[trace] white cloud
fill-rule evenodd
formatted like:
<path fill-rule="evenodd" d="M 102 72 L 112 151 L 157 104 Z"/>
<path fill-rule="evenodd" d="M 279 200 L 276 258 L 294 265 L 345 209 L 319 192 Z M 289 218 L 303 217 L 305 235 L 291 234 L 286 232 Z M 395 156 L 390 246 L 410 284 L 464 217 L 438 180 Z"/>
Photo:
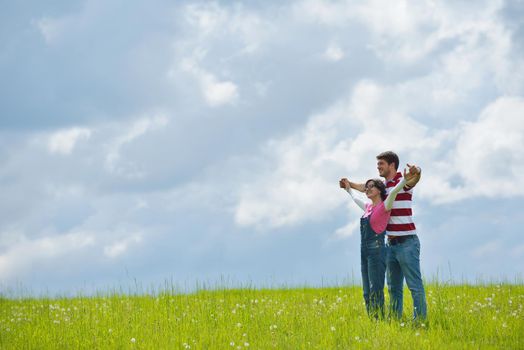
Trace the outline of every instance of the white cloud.
<path fill-rule="evenodd" d="M 47 44 L 50 45 L 55 45 L 63 43 L 69 40 L 73 40 L 77 39 L 77 35 L 89 28 L 95 18 L 99 18 L 101 14 L 103 14 L 105 6 L 101 6 L 95 1 L 86 1 L 79 12 L 69 13 L 65 15 L 57 17 L 44 16 L 31 22 L 37 28 Z"/>
<path fill-rule="evenodd" d="M 469 198 L 481 197 L 506 198 L 524 195 L 524 190 L 513 184 L 518 182 L 521 174 L 524 170 L 524 156 L 521 151 L 524 147 L 524 119 L 520 116 L 524 115 L 524 99 L 520 97 L 501 97 L 485 107 L 476 120 L 469 122 L 462 122 L 446 134 L 454 139 L 451 144 L 445 143 L 449 148 L 438 147 L 429 153 L 426 161 L 431 167 L 431 172 L 424 172 L 424 184 L 418 191 L 422 197 L 439 204 L 454 202 Z"/>
<path fill-rule="evenodd" d="M 4 253 L 0 255 L 0 280 L 4 281 L 23 276 L 27 272 L 35 265 L 45 261 L 58 259 L 64 256 L 85 250 L 95 243 L 95 239 L 93 235 L 85 232 L 76 232 L 63 235 L 45 237 L 32 240 L 28 240 L 24 236 L 20 236 L 16 243 L 12 243 Z"/>
<path fill-rule="evenodd" d="M 351 0 L 332 1 L 314 0 L 305 0 L 296 4 L 293 8 L 294 15 L 298 20 L 313 21 L 328 26 L 344 27 L 349 23 L 357 21 L 363 23 L 369 27 L 374 33 L 391 36 L 409 34 L 417 30 L 417 26 L 431 24 L 431 18 L 437 9 L 430 1 L 422 2 L 397 1 L 393 2 L 385 0 L 373 0 L 364 2 Z"/>
<path fill-rule="evenodd" d="M 214 223 L 229 220 L 222 217 L 231 204 L 236 224 L 246 227 L 281 228 L 316 221 L 334 231 L 335 238 L 355 237 L 360 213 L 346 193 L 338 188 L 338 179 L 345 175 L 356 181 L 376 175 L 375 154 L 388 148 L 399 152 L 402 161 L 414 161 L 423 167 L 423 178 L 416 190 L 416 201 L 439 217 L 439 204 L 479 198 L 465 203 L 473 211 L 485 198 L 522 197 L 522 189 L 515 185 L 522 173 L 524 65 L 517 49 L 521 35 L 507 24 L 499 12 L 502 1 L 490 1 L 477 4 L 463 2 L 353 1 L 304 1 L 288 5 L 251 5 L 210 2 L 169 7 L 159 17 L 146 36 L 146 42 L 126 29 L 109 43 L 99 36 L 113 11 L 98 0 L 88 1 L 80 14 L 56 18 L 45 17 L 33 23 L 47 43 L 63 45 L 61 52 L 78 54 L 78 38 L 114 48 L 91 57 L 86 50 L 90 69 L 100 71 L 127 57 L 130 68 L 114 74 L 131 78 L 132 90 L 111 85 L 119 96 L 133 98 L 143 87 L 145 103 L 172 105 L 174 118 L 182 118 L 171 128 L 164 128 L 169 121 L 163 116 L 147 116 L 126 124 L 97 125 L 96 129 L 67 129 L 39 138 L 36 146 L 2 140 L 10 149 L 1 151 L 3 189 L 10 188 L 4 217 L 16 216 L 3 226 L 23 228 L 40 238 L 46 225 L 94 227 L 93 233 L 112 224 L 135 227 L 137 221 L 152 225 L 184 227 L 193 220 L 191 214 L 178 217 L 178 213 L 202 213 L 209 216 L 200 233 L 205 240 L 224 231 Z M 18 232 L 0 236 L 0 276 L 16 277 L 42 261 L 61 261 L 68 251 L 81 254 L 85 249 L 97 253 L 111 265 L 139 246 L 142 235 L 100 234 L 85 244 L 50 235 L 51 247 L 42 238 L 17 242 Z M 196 153 L 206 149 L 200 141 L 184 142 L 213 133 L 204 125 L 195 138 L 189 118 L 199 115 L 221 115 L 224 111 L 205 107 L 239 105 L 243 108 L 227 110 L 231 117 L 250 115 L 243 120 L 241 135 L 256 135 L 231 139 L 213 134 L 212 144 L 220 146 L 220 157 L 204 165 Z M 151 62 L 158 63 L 158 71 L 171 64 L 175 94 L 167 103 L 161 93 L 150 100 L 150 91 L 165 91 L 165 81 L 140 80 L 140 76 L 151 76 Z M 166 165 L 162 156 L 152 156 L 152 151 L 187 144 L 186 152 L 170 154 L 176 166 Z M 347 211 L 347 222 L 332 226 L 332 212 Z M 137 6 L 119 18 L 122 29 L 134 19 Z M 326 86 L 351 87 L 351 91 L 316 94 Z M 468 249 L 479 255 L 502 249 L 500 245 Z M 319 58 L 334 62 L 327 75 L 318 69 Z M 257 111 L 261 104 L 251 103 L 249 92 L 264 98 L 264 107 Z M 102 95 L 94 93 L 92 102 L 105 109 L 112 100 L 96 101 Z M 522 245 L 508 250 L 513 257 L 522 256 Z M 127 107 L 147 110 L 150 106 L 135 107 L 142 101 L 135 101 Z M 131 180 L 148 176 L 137 188 Z M 170 48 L 173 57 L 158 61 Z M 198 95 L 194 101 L 190 87 L 194 84 Z M 245 155 L 260 144 L 259 153 Z M 124 193 L 131 187 L 140 194 Z M 47 153 L 73 156 L 57 158 Z M 170 214 L 164 221 L 162 209 Z M 169 143 L 180 136 L 184 141 Z M 328 79 L 309 79 L 321 75 Z"/>
<path fill-rule="evenodd" d="M 402 106 L 396 106 L 394 97 L 398 95 L 397 86 L 382 86 L 369 81 L 362 81 L 354 89 L 348 98 L 343 98 L 325 112 L 311 117 L 305 127 L 280 140 L 274 140 L 268 143 L 260 156 L 266 158 L 268 172 L 254 175 L 249 183 L 241 188 L 234 218 L 239 225 L 267 226 L 272 227 L 291 225 L 324 217 L 343 202 L 336 186 L 337 179 L 347 174 L 358 181 L 377 176 L 374 164 L 376 155 L 385 150 L 395 150 L 401 157 L 401 161 L 415 162 L 423 166 L 423 180 L 417 188 L 418 197 L 440 203 L 481 196 L 503 196 L 510 197 L 524 195 L 523 190 L 515 186 L 524 170 L 524 118 L 524 101 L 520 98 L 502 97 L 485 108 L 476 121 L 459 124 L 448 130 L 432 130 L 405 113 Z M 337 231 L 338 236 L 350 232 L 351 224 Z"/>
<path fill-rule="evenodd" d="M 192 74 L 197 80 L 206 101 L 209 106 L 216 107 L 227 104 L 232 104 L 237 101 L 239 95 L 237 85 L 230 81 L 220 81 L 212 74 L 199 67 L 196 59 L 185 59 L 182 64 L 182 69 Z"/>
<path fill-rule="evenodd" d="M 227 23 L 229 16 L 228 12 L 225 8 L 220 7 L 218 3 L 209 3 L 205 4 L 190 4 L 185 9 L 185 18 L 188 23 L 199 30 L 202 35 L 210 35 L 223 28 L 223 25 Z"/>
<path fill-rule="evenodd" d="M 402 1 L 373 0 L 364 2 L 349 0 L 332 1 L 312 0 L 307 0 L 296 3 L 293 7 L 294 18 L 298 21 L 314 22 L 330 27 L 346 28 L 351 24 L 360 23 L 371 33 L 371 39 L 368 45 L 384 62 L 396 61 L 410 64 L 434 52 L 440 45 L 455 39 L 462 41 L 481 41 L 487 39 L 494 45 L 502 46 L 508 44 L 508 36 L 503 24 L 493 20 L 504 3 L 500 1 L 484 1 L 482 5 L 478 4 L 465 4 L 449 2 L 435 2 L 430 0 L 415 2 L 406 0 Z M 490 56 L 505 53 L 499 50 L 488 52 Z"/>
<path fill-rule="evenodd" d="M 111 244 L 104 247 L 104 253 L 107 257 L 111 258 L 115 258 L 125 253 L 129 249 L 130 245 L 140 243 L 142 240 L 142 236 L 139 234 L 135 234 L 130 237 L 116 241 Z"/>
<path fill-rule="evenodd" d="M 524 117 L 524 97 L 501 97 L 486 107 L 481 113 L 478 121 L 465 123 L 461 126 L 461 130 L 454 154 L 453 165 L 465 182 L 465 192 L 469 192 L 473 195 L 482 195 L 496 197 L 510 197 L 518 195 L 524 195 L 524 189 L 520 186 L 515 186 L 524 172 Z"/>
<path fill-rule="evenodd" d="M 360 224 L 359 218 L 361 217 L 363 213 L 360 207 L 357 206 L 348 194 L 344 193 L 346 198 L 344 198 L 347 202 L 348 223 L 345 225 L 335 230 L 334 234 L 334 238 L 343 239 L 353 236 L 355 233 L 359 232 Z M 365 196 L 360 196 L 362 200 L 366 201 L 367 200 Z M 358 192 L 356 195 L 359 196 Z"/>
<path fill-rule="evenodd" d="M 158 115 L 151 117 L 144 117 L 137 120 L 133 121 L 129 127 L 125 129 L 125 133 L 122 134 L 116 139 L 115 144 L 119 147 L 127 143 L 131 142 L 135 139 L 143 135 L 147 132 L 156 130 L 161 129 L 169 123 L 169 119 L 163 115 Z"/>
<path fill-rule="evenodd" d="M 206 100 L 210 106 L 219 106 L 225 104 L 230 104 L 237 100 L 238 96 L 237 87 L 235 84 L 230 81 L 225 81 L 219 82 L 215 77 L 210 74 L 204 74 L 200 76 L 200 77 L 203 90 Z"/>
<path fill-rule="evenodd" d="M 320 220 L 346 200 L 345 193 L 338 188 L 338 179 L 348 174 L 362 180 L 375 175 L 374 171 L 375 155 L 384 150 L 392 148 L 400 152 L 409 150 L 411 142 L 417 143 L 419 147 L 431 146 L 431 141 L 424 126 L 384 104 L 382 100 L 387 100 L 387 90 L 368 81 L 362 81 L 348 98 L 344 98 L 324 112 L 311 117 L 305 127 L 283 139 L 268 142 L 264 148 L 262 156 L 267 159 L 269 172 L 252 176 L 252 181 L 241 188 L 235 214 L 235 220 L 240 225 L 258 225 L 274 227 L 297 224 L 309 220 Z M 406 139 L 405 135 L 410 135 L 410 139 Z"/>
<path fill-rule="evenodd" d="M 264 53 L 267 45 L 278 32 L 274 18 L 267 18 L 239 3 L 232 5 L 221 6 L 217 1 L 198 4 L 189 4 L 183 8 L 182 18 L 188 26 L 189 35 L 174 44 L 175 52 L 174 62 L 168 74 L 173 80 L 177 81 L 177 73 L 181 71 L 190 74 L 196 81 L 207 105 L 213 107 L 235 104 L 239 100 L 240 92 L 239 84 L 234 79 L 237 73 L 237 68 L 234 63 L 239 62 L 244 58 Z M 221 50 L 220 46 L 227 47 L 226 51 Z M 258 93 L 263 95 L 263 91 Z"/>
<path fill-rule="evenodd" d="M 71 154 L 77 142 L 83 139 L 86 140 L 90 138 L 92 131 L 87 128 L 70 128 L 72 129 L 62 130 L 54 133 L 50 136 L 48 142 L 48 149 L 50 153 L 55 153 L 67 155 Z"/>
<path fill-rule="evenodd" d="M 339 46 L 335 44 L 330 44 L 332 45 L 329 45 L 324 54 L 324 57 L 329 61 L 335 62 L 340 61 L 343 57 L 344 59 L 344 52 Z"/>
<path fill-rule="evenodd" d="M 193 4 L 188 5 L 184 8 L 183 15 L 185 20 L 189 25 L 194 36 L 189 38 L 186 42 L 182 43 L 183 48 L 189 46 L 193 49 L 206 47 L 205 43 L 212 44 L 215 40 L 218 41 L 226 39 L 229 44 L 234 44 L 238 51 L 234 54 L 249 55 L 256 53 L 264 44 L 277 31 L 272 18 L 267 19 L 255 12 L 245 7 L 241 4 L 236 4 L 232 6 L 222 6 L 216 2 L 211 3 Z"/>
<path fill-rule="evenodd" d="M 121 156 L 121 148 L 130 143 L 148 132 L 159 130 L 163 129 L 169 122 L 169 119 L 163 115 L 157 115 L 152 117 L 144 117 L 134 121 L 127 127 L 118 126 L 118 131 L 119 135 L 112 140 L 108 147 L 109 149 L 105 158 L 105 166 L 111 173 L 130 178 L 140 178 L 145 176 L 145 171 L 139 168 L 136 164 L 131 161 L 124 161 Z M 123 128 L 123 132 L 119 131 Z"/>
<path fill-rule="evenodd" d="M 337 193 L 333 185 L 323 180 L 310 175 L 297 173 L 295 178 L 283 178 L 280 173 L 254 185 L 261 188 L 255 189 L 244 188 L 240 195 L 241 199 L 236 209 L 235 220 L 241 226 L 256 225 L 265 221 L 271 227 L 290 225 L 300 222 L 306 216 L 311 220 L 319 219 L 327 207 L 334 207 L 337 200 Z M 279 183 L 274 182 L 283 180 Z"/>
<path fill-rule="evenodd" d="M 61 34 L 63 25 L 62 21 L 57 20 L 46 17 L 44 17 L 34 22 L 37 27 L 44 38 L 47 44 L 51 44 L 57 41 Z"/>
<path fill-rule="evenodd" d="M 312 21 L 328 25 L 335 25 L 340 26 L 355 16 L 351 10 L 351 1 L 339 2 L 316 0 L 306 0 L 301 2 L 296 3 L 293 8 L 294 18 L 301 19 L 307 21 Z"/>

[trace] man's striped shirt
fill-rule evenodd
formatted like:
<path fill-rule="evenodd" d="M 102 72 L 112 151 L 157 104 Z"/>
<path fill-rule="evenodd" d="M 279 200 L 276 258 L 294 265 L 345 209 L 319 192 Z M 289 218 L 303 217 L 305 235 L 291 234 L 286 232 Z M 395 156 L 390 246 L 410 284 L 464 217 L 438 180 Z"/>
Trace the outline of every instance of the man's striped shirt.
<path fill-rule="evenodd" d="M 386 234 L 392 236 L 400 236 L 417 234 L 416 229 L 412 216 L 412 200 L 413 188 L 409 188 L 405 186 L 398 194 L 393 204 L 389 221 L 386 230 Z M 395 185 L 401 181 L 402 175 L 399 171 L 393 179 L 385 181 L 386 189 L 388 195 Z"/>

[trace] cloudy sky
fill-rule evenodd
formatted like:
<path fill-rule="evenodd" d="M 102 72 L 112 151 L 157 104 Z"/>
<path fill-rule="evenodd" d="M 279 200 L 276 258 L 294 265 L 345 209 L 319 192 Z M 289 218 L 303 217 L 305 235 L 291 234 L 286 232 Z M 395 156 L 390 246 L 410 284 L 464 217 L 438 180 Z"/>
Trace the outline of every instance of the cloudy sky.
<path fill-rule="evenodd" d="M 423 178 L 415 190 L 414 213 L 422 245 L 422 268 L 426 279 L 481 281 L 522 279 L 524 267 L 523 215 L 519 213 L 524 197 L 520 176 L 524 171 L 524 1 L 331 1 L 249 2 L 70 0 L 66 1 L 4 1 L 0 17 L 0 285 L 3 291 L 70 292 L 133 284 L 158 285 L 167 281 L 187 287 L 199 282 L 270 286 L 359 282 L 359 209 L 337 185 L 342 176 L 358 182 L 377 175 L 375 155 L 386 150 L 396 150 L 403 164 L 410 162 L 423 167 Z"/>

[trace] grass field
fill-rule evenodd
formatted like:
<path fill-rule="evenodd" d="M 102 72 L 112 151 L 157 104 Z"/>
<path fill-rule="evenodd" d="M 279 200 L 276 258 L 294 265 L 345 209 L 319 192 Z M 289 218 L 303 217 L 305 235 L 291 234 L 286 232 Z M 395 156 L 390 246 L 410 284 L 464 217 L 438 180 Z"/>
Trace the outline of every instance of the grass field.
<path fill-rule="evenodd" d="M 93 297 L 0 299 L 0 349 L 252 349 L 434 349 L 524 349 L 524 285 L 497 284 L 477 286 L 428 284 L 426 288 L 429 317 L 427 323 L 413 325 L 409 316 L 412 310 L 409 291 L 405 291 L 405 319 L 393 321 L 372 321 L 366 315 L 360 286 L 330 288 L 202 290 L 191 294 L 160 292 L 148 295 L 126 295 L 115 293 Z"/>

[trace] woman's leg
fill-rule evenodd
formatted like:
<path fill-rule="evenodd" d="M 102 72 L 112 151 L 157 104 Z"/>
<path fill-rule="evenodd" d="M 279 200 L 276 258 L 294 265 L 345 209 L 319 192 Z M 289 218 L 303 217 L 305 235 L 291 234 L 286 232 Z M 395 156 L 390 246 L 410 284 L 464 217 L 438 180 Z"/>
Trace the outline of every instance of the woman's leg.
<path fill-rule="evenodd" d="M 370 297 L 369 299 L 370 291 L 370 282 L 368 268 L 368 256 L 365 247 L 361 248 L 361 272 L 362 276 L 363 296 L 365 301 L 366 309 L 369 315 L 370 309 Z"/>
<path fill-rule="evenodd" d="M 384 242 L 379 241 L 373 242 L 370 248 L 368 248 L 368 268 L 369 290 L 369 301 L 371 313 L 375 318 L 384 317 L 384 290 L 386 267 L 386 254 Z"/>

